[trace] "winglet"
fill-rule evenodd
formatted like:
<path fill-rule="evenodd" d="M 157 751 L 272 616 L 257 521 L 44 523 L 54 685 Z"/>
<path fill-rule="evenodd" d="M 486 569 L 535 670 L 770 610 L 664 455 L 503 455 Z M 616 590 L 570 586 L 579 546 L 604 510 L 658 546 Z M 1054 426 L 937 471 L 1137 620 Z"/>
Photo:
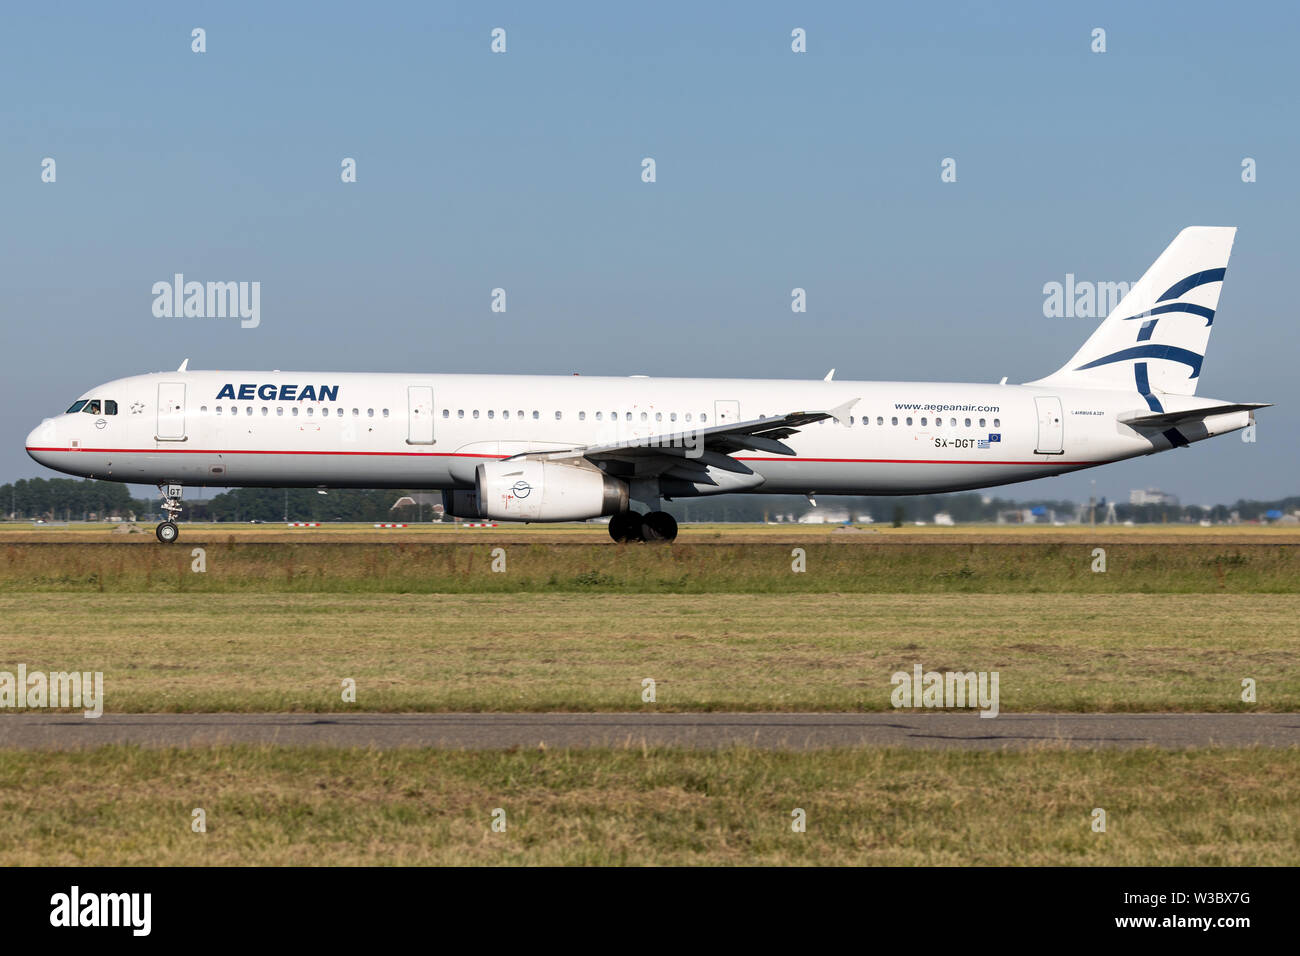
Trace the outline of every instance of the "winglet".
<path fill-rule="evenodd" d="M 181 364 L 177 370 L 178 372 L 182 372 L 187 371 L 188 361 L 187 357 Z"/>
<path fill-rule="evenodd" d="M 855 405 L 860 401 L 860 397 L 848 401 L 828 411 L 829 415 L 845 427 L 849 427 L 848 415 Z"/>
<path fill-rule="evenodd" d="M 836 370 L 835 368 L 831 368 L 826 375 L 823 380 L 824 381 L 828 382 L 832 381 Z"/>

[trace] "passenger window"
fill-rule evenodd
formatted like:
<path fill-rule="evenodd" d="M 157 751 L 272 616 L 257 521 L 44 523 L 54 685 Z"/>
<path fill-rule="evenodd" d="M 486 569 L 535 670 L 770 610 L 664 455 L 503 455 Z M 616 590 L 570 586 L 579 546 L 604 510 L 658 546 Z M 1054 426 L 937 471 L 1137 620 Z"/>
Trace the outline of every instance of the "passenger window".
<path fill-rule="evenodd" d="M 292 406 L 292 416 L 296 418 L 299 414 L 299 406 Z"/>
<path fill-rule="evenodd" d="M 625 412 L 625 421 L 632 421 L 633 416 L 631 411 Z"/>
<path fill-rule="evenodd" d="M 445 408 L 442 411 L 442 417 L 448 420 L 450 411 L 450 410 Z"/>
<path fill-rule="evenodd" d="M 580 421 L 585 421 L 586 417 L 585 411 L 581 411 L 577 414 Z"/>
<path fill-rule="evenodd" d="M 983 428 L 984 427 L 986 426 L 986 419 L 980 417 L 979 422 L 979 427 Z"/>
<path fill-rule="evenodd" d="M 284 407 L 276 407 L 276 413 L 277 417 L 282 417 L 284 413 Z"/>
<path fill-rule="evenodd" d="M 367 417 L 374 417 L 374 408 L 367 408 Z M 463 417 L 463 411 L 459 414 Z"/>
<path fill-rule="evenodd" d="M 913 420 L 910 416 L 906 418 L 906 425 L 910 426 L 913 424 Z"/>
<path fill-rule="evenodd" d="M 648 415 L 646 412 L 642 412 L 640 417 L 642 422 L 648 421 Z"/>
<path fill-rule="evenodd" d="M 220 406 L 216 406 L 215 411 L 216 415 L 221 416 L 223 413 L 223 408 Z"/>
<path fill-rule="evenodd" d="M 676 422 L 677 420 L 677 413 L 673 412 L 674 413 L 670 413 L 670 421 L 672 422 Z"/>
<path fill-rule="evenodd" d="M 996 417 L 993 421 L 994 428 L 995 427 L 1000 427 L 1000 419 Z"/>
<path fill-rule="evenodd" d="M 494 410 L 488 410 L 487 415 L 488 419 L 495 419 L 495 414 Z"/>
<path fill-rule="evenodd" d="M 352 414 L 354 418 L 360 416 L 360 411 L 356 408 L 352 408 Z"/>
<path fill-rule="evenodd" d="M 208 410 L 206 405 L 202 405 L 200 408 L 200 413 L 202 414 L 206 414 Z"/>
<path fill-rule="evenodd" d="M 538 420 L 539 418 L 539 413 L 537 410 L 533 410 L 532 415 L 532 419 L 534 420 Z"/>
<path fill-rule="evenodd" d="M 598 421 L 603 421 L 603 412 L 597 411 L 595 414 L 595 419 Z"/>
<path fill-rule="evenodd" d="M 308 406 L 306 411 L 308 416 L 310 417 L 314 416 L 314 407 Z"/>
<path fill-rule="evenodd" d="M 877 419 L 877 425 L 879 426 L 883 426 L 884 422 L 883 416 L 878 416 Z"/>
<path fill-rule="evenodd" d="M 503 410 L 502 417 L 507 420 L 510 418 L 510 414 L 509 410 Z"/>
<path fill-rule="evenodd" d="M 261 406 L 261 413 L 265 418 L 269 413 L 269 408 L 266 406 Z"/>
<path fill-rule="evenodd" d="M 971 419 L 967 417 L 964 421 L 964 426 L 966 427 L 970 427 L 971 425 Z"/>
<path fill-rule="evenodd" d="M 253 416 L 253 406 L 246 406 L 245 410 L 246 416 Z"/>
<path fill-rule="evenodd" d="M 465 413 L 463 409 L 457 409 L 457 415 L 458 419 L 462 419 L 465 417 Z"/>
<path fill-rule="evenodd" d="M 898 425 L 898 419 L 896 416 L 891 418 L 891 425 L 896 426 Z"/>
<path fill-rule="evenodd" d="M 923 417 L 919 420 L 922 427 L 926 427 L 928 423 L 927 417 Z"/>
<path fill-rule="evenodd" d="M 386 418 L 389 417 L 389 411 L 387 408 L 383 408 L 385 409 L 382 409 L 382 417 Z"/>
<path fill-rule="evenodd" d="M 692 420 L 692 413 L 687 412 L 689 413 L 685 413 L 685 421 L 687 422 L 691 422 Z"/>
<path fill-rule="evenodd" d="M 524 410 L 517 410 L 516 415 L 517 419 L 525 419 L 525 414 Z"/>
<path fill-rule="evenodd" d="M 562 420 L 562 412 L 557 410 L 555 413 L 555 418 L 557 421 Z"/>
<path fill-rule="evenodd" d="M 700 423 L 707 423 L 707 416 L 705 413 L 701 413 L 700 418 Z"/>
<path fill-rule="evenodd" d="M 472 411 L 472 418 L 474 419 L 478 419 L 479 417 L 479 410 L 476 409 Z"/>
<path fill-rule="evenodd" d="M 957 421 L 954 416 L 954 418 L 950 418 L 950 426 L 952 427 L 956 427 L 957 423 Z"/>
<path fill-rule="evenodd" d="M 655 416 L 655 421 L 660 423 L 663 419 L 662 412 L 657 412 Z"/>

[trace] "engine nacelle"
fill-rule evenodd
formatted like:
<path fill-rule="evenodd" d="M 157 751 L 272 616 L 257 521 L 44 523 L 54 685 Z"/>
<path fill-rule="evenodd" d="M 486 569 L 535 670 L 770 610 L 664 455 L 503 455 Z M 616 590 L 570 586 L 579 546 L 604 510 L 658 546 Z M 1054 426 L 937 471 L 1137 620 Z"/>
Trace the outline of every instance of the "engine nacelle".
<path fill-rule="evenodd" d="M 500 520 L 552 522 L 582 520 L 628 510 L 629 488 L 622 480 L 612 478 L 592 465 L 530 459 L 481 463 L 476 470 L 476 488 L 478 507 L 482 516 Z"/>

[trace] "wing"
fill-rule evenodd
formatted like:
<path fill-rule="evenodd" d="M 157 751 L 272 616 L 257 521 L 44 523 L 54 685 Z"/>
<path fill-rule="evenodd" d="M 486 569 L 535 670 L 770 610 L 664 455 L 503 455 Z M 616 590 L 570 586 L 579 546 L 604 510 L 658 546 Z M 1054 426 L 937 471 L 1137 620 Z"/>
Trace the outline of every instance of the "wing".
<path fill-rule="evenodd" d="M 739 451 L 756 451 L 791 457 L 796 452 L 782 441 L 808 425 L 828 419 L 842 420 L 847 428 L 847 415 L 860 399 L 856 398 L 830 410 L 791 412 L 783 415 L 709 427 L 638 437 L 615 443 L 582 446 L 540 453 L 525 453 L 514 457 L 542 457 L 552 460 L 581 457 L 599 464 L 608 473 L 621 477 L 643 479 L 667 477 L 706 487 L 696 490 L 732 491 L 761 484 L 763 479 L 732 455 Z"/>

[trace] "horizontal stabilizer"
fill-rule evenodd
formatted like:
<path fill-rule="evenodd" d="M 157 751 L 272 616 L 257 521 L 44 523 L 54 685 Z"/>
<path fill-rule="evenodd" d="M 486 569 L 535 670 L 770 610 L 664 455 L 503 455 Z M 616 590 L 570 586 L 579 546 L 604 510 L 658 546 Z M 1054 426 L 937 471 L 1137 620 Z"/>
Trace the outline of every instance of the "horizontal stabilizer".
<path fill-rule="evenodd" d="M 1270 407 L 1272 403 L 1239 403 L 1207 406 L 1187 410 L 1158 413 L 1135 413 L 1118 417 L 1120 422 L 1131 426 L 1158 427 L 1165 428 L 1200 420 L 1213 416 L 1253 410 L 1266 407 Z"/>

